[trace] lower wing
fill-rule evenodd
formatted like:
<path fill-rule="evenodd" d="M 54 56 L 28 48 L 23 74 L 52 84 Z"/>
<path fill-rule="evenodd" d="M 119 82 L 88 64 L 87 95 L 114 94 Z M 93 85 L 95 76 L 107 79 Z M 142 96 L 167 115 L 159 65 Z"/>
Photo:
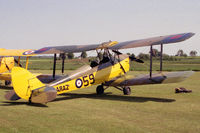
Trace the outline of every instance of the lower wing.
<path fill-rule="evenodd" d="M 149 75 L 144 75 L 136 77 L 127 75 L 125 76 L 116 78 L 110 81 L 105 84 L 107 86 L 128 86 L 141 85 L 152 84 L 156 84 L 173 83 L 180 82 L 184 80 L 190 76 L 195 72 L 192 71 L 184 71 L 180 72 L 169 72 L 153 74 L 151 78 L 150 77 Z"/>
<path fill-rule="evenodd" d="M 9 72 L 5 72 L 7 73 L 0 73 L 0 80 L 12 81 L 11 80 L 11 73 Z M 40 73 L 34 73 L 34 75 L 40 77 L 45 76 L 47 75 L 43 75 Z"/>
<path fill-rule="evenodd" d="M 11 74 L 9 73 L 0 73 L 0 80 L 6 80 L 10 81 L 11 79 Z"/>

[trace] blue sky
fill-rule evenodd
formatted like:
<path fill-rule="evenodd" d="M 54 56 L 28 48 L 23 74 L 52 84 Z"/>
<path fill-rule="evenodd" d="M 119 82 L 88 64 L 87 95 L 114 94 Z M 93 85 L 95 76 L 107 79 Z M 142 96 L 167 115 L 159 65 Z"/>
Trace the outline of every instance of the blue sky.
<path fill-rule="evenodd" d="M 169 45 L 164 48 L 164 52 L 168 54 L 175 54 L 179 49 L 183 49 L 187 54 L 192 50 L 196 50 L 200 56 L 200 44 L 199 40 L 200 22 L 200 0 L 169 0 L 165 1 L 157 0 L 81 0 L 0 0 L 0 44 L 2 48 L 17 49 L 26 49 L 24 48 L 36 49 L 47 46 L 80 44 L 92 44 L 99 43 L 111 40 L 120 42 L 123 41 L 133 40 L 157 36 L 187 32 L 193 32 L 197 34 L 187 41 L 175 44 Z M 148 52 L 150 48 L 146 47 L 144 48 L 137 48 L 127 50 L 123 52 L 129 52 L 137 54 L 140 52 Z"/>

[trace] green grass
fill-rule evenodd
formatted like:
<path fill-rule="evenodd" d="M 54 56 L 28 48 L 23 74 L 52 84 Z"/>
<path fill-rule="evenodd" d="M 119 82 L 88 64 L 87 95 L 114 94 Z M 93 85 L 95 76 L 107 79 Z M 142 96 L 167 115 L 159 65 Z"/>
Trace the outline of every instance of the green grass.
<path fill-rule="evenodd" d="M 183 82 L 172 84 L 152 85 L 138 86 L 132 87 L 132 94 L 129 96 L 124 96 L 121 91 L 112 88 L 106 89 L 106 95 L 98 96 L 95 93 L 95 86 L 89 88 L 76 91 L 66 94 L 57 96 L 56 100 L 45 105 L 38 104 L 28 105 L 26 101 L 22 100 L 11 102 L 4 100 L 4 94 L 11 89 L 9 88 L 1 87 L 0 92 L 0 133 L 37 133 L 41 132 L 50 133 L 121 133 L 134 133 L 132 132 L 143 133 L 149 132 L 156 133 L 170 133 L 174 132 L 179 133 L 196 133 L 200 131 L 200 102 L 200 91 L 199 82 L 200 72 L 196 72 L 195 74 Z M 174 94 L 174 87 L 181 87 L 181 86 L 194 91 L 192 93 L 182 94 Z M 129 72 L 132 74 L 138 74 L 141 72 Z M 41 70 L 36 72 L 42 72 Z"/>

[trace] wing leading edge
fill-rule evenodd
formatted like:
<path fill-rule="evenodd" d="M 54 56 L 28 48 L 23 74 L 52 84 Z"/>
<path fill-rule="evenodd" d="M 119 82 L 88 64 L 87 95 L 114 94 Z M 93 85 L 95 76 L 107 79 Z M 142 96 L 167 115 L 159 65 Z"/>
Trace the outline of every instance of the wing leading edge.
<path fill-rule="evenodd" d="M 30 52 L 35 50 L 27 49 L 0 49 L 0 56 L 33 56 L 35 55 L 29 53 L 32 53 Z"/>
<path fill-rule="evenodd" d="M 163 36 L 155 37 L 146 39 L 136 40 L 132 41 L 122 42 L 116 45 L 109 48 L 110 49 L 122 49 L 133 48 L 147 46 L 156 45 L 163 44 L 167 44 L 180 42 L 185 40 L 188 39 L 194 35 L 194 33 L 183 33 L 179 34 L 171 35 Z"/>

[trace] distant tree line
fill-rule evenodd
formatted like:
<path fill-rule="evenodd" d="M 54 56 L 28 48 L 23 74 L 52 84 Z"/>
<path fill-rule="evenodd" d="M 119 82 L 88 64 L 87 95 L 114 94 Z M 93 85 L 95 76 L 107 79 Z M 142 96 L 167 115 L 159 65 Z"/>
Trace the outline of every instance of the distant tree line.
<path fill-rule="evenodd" d="M 180 49 L 181 50 L 178 50 L 176 55 L 175 56 L 171 56 L 167 54 L 163 54 L 162 57 L 163 55 L 163 60 L 169 60 L 170 61 L 177 60 L 176 56 L 182 57 L 186 57 L 189 56 L 185 53 L 184 52 L 184 51 Z M 138 56 L 138 58 L 145 60 L 149 60 L 150 58 L 150 54 L 140 53 Z M 161 53 L 156 49 L 153 49 L 152 54 L 153 57 L 160 57 Z M 197 56 L 197 51 L 193 50 L 188 54 L 193 57 Z M 130 53 L 126 53 L 129 54 L 130 56 Z"/>
<path fill-rule="evenodd" d="M 167 54 L 163 54 L 162 57 L 163 55 L 163 60 L 167 60 L 171 61 L 176 60 L 178 59 L 175 57 L 176 56 L 183 57 L 187 57 L 188 55 L 181 49 L 179 50 L 178 50 L 175 56 L 173 56 L 171 56 Z M 61 53 L 58 58 L 59 59 L 67 58 L 69 59 L 73 59 L 75 58 L 74 53 Z M 140 53 L 137 57 L 143 60 L 149 60 L 150 58 L 150 54 Z M 156 58 L 160 57 L 161 53 L 156 49 L 153 49 L 152 54 L 152 56 Z M 197 56 L 197 51 L 193 50 L 191 52 L 190 50 L 189 56 L 190 56 L 194 57 Z M 83 51 L 80 56 L 82 58 L 87 58 L 87 54 L 86 51 Z M 103 56 L 103 54 L 101 53 L 98 54 L 99 58 L 102 58 Z M 128 53 L 126 53 L 130 56 L 135 56 L 134 54 Z"/>
<path fill-rule="evenodd" d="M 190 52 L 190 56 L 194 56 L 192 57 L 197 56 L 197 51 L 193 50 Z"/>
<path fill-rule="evenodd" d="M 71 53 L 61 53 L 58 58 L 60 60 L 64 58 L 65 59 L 66 58 L 70 59 L 74 59 L 75 57 L 74 53 L 70 52 Z M 80 56 L 82 58 L 87 58 L 87 54 L 86 51 L 83 51 Z"/>
<path fill-rule="evenodd" d="M 178 50 L 177 54 L 174 56 L 180 56 L 187 57 L 187 54 L 185 53 L 184 52 L 181 48 L 180 50 Z M 193 57 L 197 56 L 197 51 L 193 50 L 191 51 L 190 51 L 189 55 Z"/>

